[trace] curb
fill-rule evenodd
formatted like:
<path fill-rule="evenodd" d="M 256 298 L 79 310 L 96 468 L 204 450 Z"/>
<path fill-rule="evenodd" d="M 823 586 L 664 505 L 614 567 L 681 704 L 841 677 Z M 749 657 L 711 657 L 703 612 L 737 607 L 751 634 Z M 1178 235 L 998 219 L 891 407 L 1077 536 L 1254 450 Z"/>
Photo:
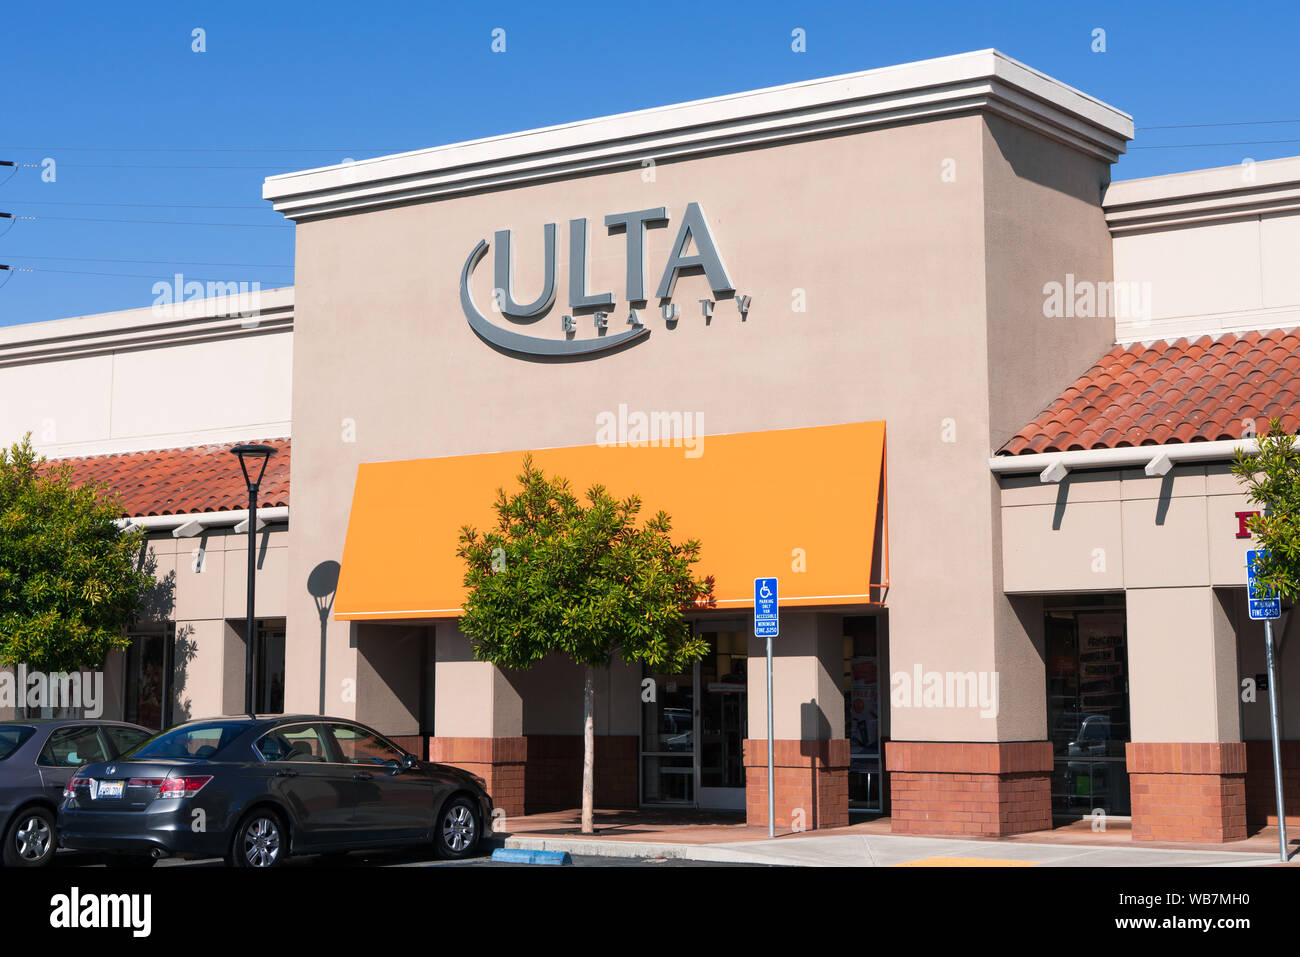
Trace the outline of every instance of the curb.
<path fill-rule="evenodd" d="M 682 859 L 722 863 L 787 865 L 789 861 L 782 861 L 751 852 L 736 851 L 715 845 L 701 845 L 613 841 L 584 838 L 557 838 L 521 836 L 506 838 L 505 847 L 512 850 L 565 852 L 575 856 L 593 856 L 617 858 L 657 858 Z"/>

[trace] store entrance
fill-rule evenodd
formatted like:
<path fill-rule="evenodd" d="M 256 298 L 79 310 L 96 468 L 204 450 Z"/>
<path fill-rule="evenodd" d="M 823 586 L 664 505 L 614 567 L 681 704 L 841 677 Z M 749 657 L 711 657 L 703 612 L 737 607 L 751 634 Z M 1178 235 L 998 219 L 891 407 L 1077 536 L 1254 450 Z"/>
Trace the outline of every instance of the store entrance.
<path fill-rule="evenodd" d="M 1055 817 L 1079 817 L 1100 810 L 1109 815 L 1127 816 L 1132 812 L 1124 747 L 1130 739 L 1126 628 L 1123 596 L 1105 596 L 1088 601 L 1084 596 L 1070 598 L 1071 605 L 1048 603 L 1045 612 L 1049 732 L 1053 746 L 1052 806 Z"/>
<path fill-rule="evenodd" d="M 709 643 L 709 652 L 686 674 L 644 673 L 651 683 L 643 694 L 642 719 L 641 760 L 641 803 L 648 805 L 674 805 L 712 809 L 744 810 L 745 804 L 743 745 L 747 731 L 747 632 L 743 622 L 696 623 L 697 633 Z"/>

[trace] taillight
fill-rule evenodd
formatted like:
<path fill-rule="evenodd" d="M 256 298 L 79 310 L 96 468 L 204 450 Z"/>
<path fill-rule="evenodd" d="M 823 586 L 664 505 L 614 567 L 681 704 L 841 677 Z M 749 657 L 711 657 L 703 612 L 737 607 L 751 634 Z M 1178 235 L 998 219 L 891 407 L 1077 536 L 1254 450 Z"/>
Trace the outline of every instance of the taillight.
<path fill-rule="evenodd" d="M 166 779 L 160 778 L 131 778 L 128 782 L 128 786 L 133 787 L 161 787 Z"/>
<path fill-rule="evenodd" d="M 85 788 L 89 787 L 89 779 L 85 777 L 74 776 L 69 781 L 64 790 L 64 797 L 73 797 L 79 788 Z"/>
<path fill-rule="evenodd" d="M 158 798 L 184 798 L 192 796 L 197 793 L 212 779 L 212 775 L 199 775 L 195 776 L 170 777 L 162 781 L 159 790 Z"/>

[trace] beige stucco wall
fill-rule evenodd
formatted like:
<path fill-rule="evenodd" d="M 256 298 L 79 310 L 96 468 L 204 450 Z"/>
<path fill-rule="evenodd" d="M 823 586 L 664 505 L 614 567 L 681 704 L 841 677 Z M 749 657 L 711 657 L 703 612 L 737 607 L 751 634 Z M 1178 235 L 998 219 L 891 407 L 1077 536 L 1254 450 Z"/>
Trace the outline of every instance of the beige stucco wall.
<path fill-rule="evenodd" d="M 1246 609 L 1245 553 L 1255 541 L 1240 538 L 1237 512 L 1254 510 L 1226 463 L 1179 465 L 1164 477 L 1147 477 L 1141 470 L 1125 469 L 1070 474 L 1059 484 L 1041 483 L 1036 475 L 1002 476 L 1003 567 L 1008 591 L 1025 595 L 1124 592 L 1127 616 L 1132 732 L 1134 741 L 1231 741 L 1269 736 L 1266 696 L 1261 692 L 1256 703 L 1242 702 L 1241 680 L 1266 672 L 1262 623 L 1250 621 Z M 1287 653 L 1288 643 L 1279 640 L 1281 688 L 1300 683 L 1300 655 Z M 1290 716 L 1284 707 L 1284 736 L 1300 735 L 1300 714 Z M 1282 637 L 1285 620 L 1274 631 Z"/>
<path fill-rule="evenodd" d="M 1117 337 L 1129 341 L 1254 328 L 1275 328 L 1295 325 L 1300 315 L 1300 277 L 1294 265 L 1300 253 L 1300 211 L 1293 210 L 1212 222 L 1189 222 L 1179 227 L 1119 234 L 1114 241 L 1116 280 L 1150 285 L 1151 318 L 1135 317 L 1116 323 Z"/>
<path fill-rule="evenodd" d="M 7 445 L 30 431 L 35 448 L 51 458 L 182 447 L 289 435 L 292 386 L 293 289 L 256 291 L 229 299 L 193 301 L 178 311 L 148 308 L 0 328 L 0 444 Z M 160 383 L 184 383 L 189 370 L 239 369 L 238 388 L 168 388 L 160 402 Z M 228 309 L 254 313 L 247 317 L 226 314 Z"/>
<path fill-rule="evenodd" d="M 151 534 L 148 547 L 159 584 L 150 600 L 147 620 L 176 622 L 176 641 L 174 662 L 175 720 L 242 712 L 244 705 L 244 654 L 243 625 L 246 615 L 248 536 L 221 527 L 192 538 L 174 538 L 169 533 Z M 288 529 L 283 525 L 271 525 L 259 532 L 256 611 L 258 619 L 285 617 L 286 611 L 286 585 L 288 569 Z"/>
<path fill-rule="evenodd" d="M 781 615 L 780 636 L 773 640 L 773 732 L 777 740 L 821 740 L 844 737 L 844 702 L 841 681 L 843 666 L 843 638 L 842 617 L 832 614 L 808 612 L 790 612 Z M 766 640 L 750 637 L 747 698 L 749 738 L 765 738 L 767 722 Z"/>
<path fill-rule="evenodd" d="M 319 693 L 319 627 L 304 582 L 316 564 L 341 558 L 356 467 L 361 462 L 594 443 L 596 414 L 618 408 L 703 411 L 706 434 L 885 419 L 888 430 L 892 666 L 981 670 L 1030 667 L 1029 684 L 1042 681 L 1032 639 L 1001 593 L 996 486 L 986 467 L 991 448 L 1033 413 L 1060 381 L 1091 363 L 1108 342 L 1106 329 L 1042 318 L 1042 278 L 1067 272 L 1109 275 L 1109 246 L 1096 203 L 1106 167 L 1035 134 L 966 116 L 657 165 L 649 183 L 638 168 L 308 222 L 297 229 L 293 488 L 295 513 L 313 516 L 294 525 L 289 575 L 290 708 L 314 707 Z M 738 293 L 753 296 L 747 321 L 724 299 L 707 325 L 695 300 L 709 295 L 703 277 L 683 277 L 677 287 L 682 320 L 667 330 L 655 306 L 644 313 L 653 334 L 633 348 L 584 362 L 538 362 L 499 353 L 475 338 L 460 312 L 457 289 L 461 265 L 476 242 L 505 227 L 515 231 L 518 298 L 531 298 L 539 284 L 542 224 L 559 223 L 558 304 L 530 333 L 556 335 L 567 297 L 567 219 L 584 215 L 591 221 L 589 289 L 614 291 L 611 328 L 624 328 L 624 238 L 599 226 L 605 214 L 660 205 L 669 208 L 669 228 L 647 230 L 647 283 L 656 281 L 687 202 L 701 202 Z M 1045 737 L 1041 693 L 988 719 L 918 710 L 893 717 L 895 737 L 946 740 Z M 346 624 L 329 625 L 326 688 L 356 674 L 357 662 Z M 487 310 L 491 268 L 476 273 L 475 296 Z M 443 709 L 453 727 L 481 723 Z M 958 175 L 949 183 L 942 174 L 951 159 Z"/>
<path fill-rule="evenodd" d="M 1157 587 L 1130 589 L 1126 595 L 1127 637 L 1131 731 L 1133 742 L 1217 742 L 1242 740 L 1237 692 L 1237 653 L 1231 594 L 1207 587 Z"/>
<path fill-rule="evenodd" d="M 1162 478 L 1150 478 L 1137 469 L 1070 474 L 1060 483 L 1042 483 L 1036 474 L 1003 476 L 1001 482 L 1004 587 L 1008 593 L 1100 592 L 1139 588 L 1245 585 L 1245 550 L 1251 546 L 1249 539 L 1238 539 L 1239 522 L 1234 513 L 1253 509 L 1227 465 L 1178 465 Z"/>

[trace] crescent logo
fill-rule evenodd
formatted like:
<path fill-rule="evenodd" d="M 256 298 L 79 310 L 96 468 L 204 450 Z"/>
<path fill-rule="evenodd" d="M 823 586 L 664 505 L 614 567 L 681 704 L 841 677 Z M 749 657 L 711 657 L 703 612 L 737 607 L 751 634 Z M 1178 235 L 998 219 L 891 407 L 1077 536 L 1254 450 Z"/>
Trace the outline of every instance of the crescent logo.
<path fill-rule="evenodd" d="M 491 346 L 522 356 L 573 357 L 603 353 L 649 338 L 650 332 L 636 311 L 646 304 L 645 230 L 668 225 L 669 217 L 665 207 L 607 215 L 603 222 L 611 232 L 622 231 L 626 238 L 626 288 L 629 304 L 628 331 L 607 335 L 609 312 L 595 311 L 593 316 L 598 333 L 594 338 L 576 338 L 577 323 L 573 315 L 563 315 L 563 340 L 519 333 L 490 322 L 475 303 L 470 287 L 474 272 L 489 251 L 489 241 L 480 238 L 464 262 L 459 289 L 462 310 L 472 331 Z M 733 296 L 735 292 L 699 204 L 688 204 L 656 292 L 665 318 L 671 326 L 681 312 L 671 301 L 679 275 L 704 274 L 715 296 Z M 556 223 L 546 223 L 544 229 L 544 286 L 538 297 L 530 303 L 515 302 L 513 275 L 513 238 L 510 230 L 497 230 L 493 239 L 494 264 L 493 285 L 494 309 L 513 322 L 533 322 L 547 314 L 555 303 L 556 275 Z M 587 292 L 587 256 L 588 224 L 585 217 L 569 220 L 568 304 L 571 310 L 606 310 L 615 305 L 612 292 Z M 742 320 L 747 312 L 750 297 L 736 297 Z M 705 317 L 712 317 L 713 299 L 701 300 Z"/>
<path fill-rule="evenodd" d="M 527 355 L 558 356 L 574 356 L 602 352 L 649 336 L 650 330 L 644 327 L 613 335 L 589 340 L 557 340 L 521 334 L 499 327 L 488 321 L 474 303 L 469 286 L 473 271 L 488 252 L 488 243 L 481 239 L 466 259 L 462 272 L 460 284 L 460 298 L 463 311 L 471 328 L 483 341 L 509 351 Z"/>

